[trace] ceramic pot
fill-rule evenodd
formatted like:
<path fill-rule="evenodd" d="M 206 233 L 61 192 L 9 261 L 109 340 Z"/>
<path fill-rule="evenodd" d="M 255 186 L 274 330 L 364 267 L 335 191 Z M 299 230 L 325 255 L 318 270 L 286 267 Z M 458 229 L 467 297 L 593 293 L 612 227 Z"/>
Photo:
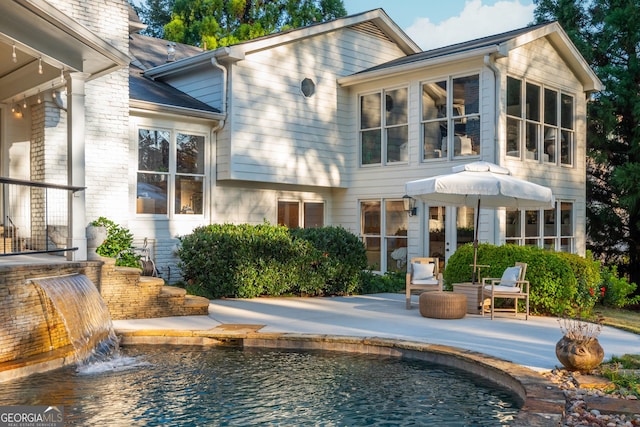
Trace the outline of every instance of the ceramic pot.
<path fill-rule="evenodd" d="M 89 259 L 96 259 L 100 258 L 96 253 L 96 249 L 106 240 L 107 236 L 107 231 L 106 227 L 102 226 L 97 226 L 89 225 L 86 230 L 87 246 L 87 255 Z"/>
<path fill-rule="evenodd" d="M 588 372 L 600 365 L 604 357 L 604 351 L 596 337 L 586 340 L 576 340 L 564 336 L 556 343 L 556 355 L 558 359 L 564 367 L 571 371 Z"/>

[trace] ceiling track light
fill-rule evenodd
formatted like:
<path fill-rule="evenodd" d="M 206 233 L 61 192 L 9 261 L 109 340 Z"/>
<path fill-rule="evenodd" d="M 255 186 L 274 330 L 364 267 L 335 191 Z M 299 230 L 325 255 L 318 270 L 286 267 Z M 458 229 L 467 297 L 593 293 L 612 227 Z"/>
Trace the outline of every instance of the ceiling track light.
<path fill-rule="evenodd" d="M 25 95 L 23 99 L 23 108 L 25 109 L 27 108 L 26 95 Z"/>
<path fill-rule="evenodd" d="M 64 68 L 61 68 L 60 78 L 60 82 L 63 83 L 64 83 Z"/>
<path fill-rule="evenodd" d="M 52 95 L 53 99 L 56 99 L 57 95 L 56 92 L 53 81 L 51 85 L 52 87 Z"/>
<path fill-rule="evenodd" d="M 17 58 L 15 42 L 12 47 L 12 62 L 15 63 L 17 62 Z"/>
<path fill-rule="evenodd" d="M 40 56 L 39 60 L 38 69 L 38 74 L 42 75 L 43 73 L 42 59 Z"/>
<path fill-rule="evenodd" d="M 40 89 L 38 89 L 37 102 L 39 104 L 41 104 L 42 100 L 41 96 Z"/>

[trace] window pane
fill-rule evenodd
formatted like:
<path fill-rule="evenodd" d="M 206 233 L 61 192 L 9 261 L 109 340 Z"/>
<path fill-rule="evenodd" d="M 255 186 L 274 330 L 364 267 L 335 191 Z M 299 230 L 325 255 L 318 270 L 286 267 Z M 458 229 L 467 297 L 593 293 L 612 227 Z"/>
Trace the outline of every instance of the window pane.
<path fill-rule="evenodd" d="M 574 121 L 573 114 L 574 116 L 573 101 L 573 97 L 563 94 L 561 96 L 561 127 L 568 129 L 574 129 Z"/>
<path fill-rule="evenodd" d="M 573 203 L 562 202 L 560 206 L 561 224 L 561 236 L 573 236 Z"/>
<path fill-rule="evenodd" d="M 385 232 L 387 236 L 407 236 L 408 216 L 404 209 L 404 205 L 403 200 L 385 201 L 386 217 Z"/>
<path fill-rule="evenodd" d="M 457 222 L 456 226 L 457 230 L 457 246 L 458 248 L 465 244 L 473 242 L 474 238 L 474 209 L 467 207 L 458 207 L 457 210 Z"/>
<path fill-rule="evenodd" d="M 381 236 L 381 202 L 377 201 L 361 202 L 361 233 L 365 247 L 369 266 L 375 269 L 380 268 L 381 256 Z"/>
<path fill-rule="evenodd" d="M 558 131 L 557 128 L 545 127 L 544 136 L 545 134 L 544 145 L 544 158 L 545 162 L 554 163 L 556 162 L 556 143 Z"/>
<path fill-rule="evenodd" d="M 558 110 L 557 101 L 558 103 L 558 92 L 548 89 L 544 89 L 544 120 L 545 124 L 556 125 L 558 124 L 557 116 Z"/>
<path fill-rule="evenodd" d="M 509 238 L 521 237 L 521 212 L 518 210 L 506 210 L 506 237 Z"/>
<path fill-rule="evenodd" d="M 292 202 L 278 201 L 278 225 L 285 226 L 289 228 L 299 228 L 299 202 Z"/>
<path fill-rule="evenodd" d="M 404 162 L 408 161 L 408 126 L 400 126 L 387 129 L 387 162 Z"/>
<path fill-rule="evenodd" d="M 304 205 L 304 228 L 318 228 L 324 226 L 324 203 L 318 202 L 305 202 Z"/>
<path fill-rule="evenodd" d="M 447 84 L 445 80 L 440 82 L 424 84 L 423 86 L 422 99 L 422 111 L 423 121 L 446 117 L 447 93 Z"/>
<path fill-rule="evenodd" d="M 381 126 L 381 108 L 380 93 L 365 95 L 361 97 L 361 129 L 377 128 Z"/>
<path fill-rule="evenodd" d="M 392 90 L 386 91 L 385 98 L 386 125 L 389 126 L 404 124 L 408 123 L 408 89 L 406 88 Z"/>
<path fill-rule="evenodd" d="M 529 83 L 526 83 L 526 118 L 529 120 L 540 121 L 540 87 Z"/>
<path fill-rule="evenodd" d="M 138 170 L 145 171 L 149 171 L 168 172 L 169 168 L 169 152 L 170 148 L 169 137 L 169 131 L 165 131 L 140 129 L 138 139 Z"/>
<path fill-rule="evenodd" d="M 521 80 L 510 77 L 507 77 L 507 92 L 506 96 L 507 100 L 507 114 L 518 117 L 522 117 L 522 111 L 521 88 L 522 84 Z"/>
<path fill-rule="evenodd" d="M 200 136 L 181 134 L 177 134 L 177 160 L 176 171 L 179 173 L 183 173 L 204 174 L 204 136 Z"/>
<path fill-rule="evenodd" d="M 429 209 L 429 221 L 428 225 L 429 229 L 429 256 L 437 257 L 443 262 L 445 255 L 445 230 L 446 208 L 443 206 L 436 206 L 438 207 L 431 206 Z"/>
<path fill-rule="evenodd" d="M 521 121 L 513 118 L 507 118 L 507 140 L 506 142 L 507 156 L 520 157 L 520 125 Z"/>
<path fill-rule="evenodd" d="M 189 176 L 176 176 L 176 187 L 175 189 L 176 195 L 175 214 L 203 214 L 203 177 Z"/>
<path fill-rule="evenodd" d="M 529 210 L 525 212 L 526 221 L 525 232 L 525 237 L 536 237 L 540 235 L 540 231 L 538 226 L 539 224 L 539 218 L 540 214 L 538 210 Z"/>
<path fill-rule="evenodd" d="M 137 188 L 136 213 L 143 214 L 167 214 L 167 174 L 159 174 L 137 173 Z"/>
<path fill-rule="evenodd" d="M 557 220 L 556 218 L 557 214 L 555 207 L 554 209 L 549 209 L 544 211 L 544 216 L 545 220 L 544 225 L 544 236 L 550 237 L 551 236 L 557 236 L 556 228 Z"/>
<path fill-rule="evenodd" d="M 479 113 L 479 75 L 453 79 L 453 116 L 459 116 Z"/>
<path fill-rule="evenodd" d="M 381 130 L 372 130 L 368 131 L 361 132 L 362 144 L 362 164 L 381 164 Z"/>
<path fill-rule="evenodd" d="M 573 154 L 574 146 L 573 142 L 574 134 L 573 132 L 563 130 L 561 133 L 561 146 L 560 150 L 561 158 L 561 163 L 565 165 L 573 165 Z"/>
<path fill-rule="evenodd" d="M 479 117 L 471 117 L 467 118 L 461 118 L 454 121 L 455 130 L 454 143 L 454 156 L 460 156 L 475 155 L 479 154 L 480 146 L 480 121 Z"/>
<path fill-rule="evenodd" d="M 526 159 L 533 160 L 538 160 L 538 152 L 537 148 L 538 134 L 539 126 L 534 123 L 527 123 L 526 128 L 526 142 L 525 140 L 526 148 Z"/>
<path fill-rule="evenodd" d="M 442 149 L 447 143 L 447 121 L 436 121 L 423 124 L 424 152 L 424 159 L 440 158 L 446 154 L 446 148 L 444 154 Z"/>
<path fill-rule="evenodd" d="M 368 235 L 372 234 L 381 235 L 381 219 L 380 215 L 381 203 L 377 201 L 370 202 L 361 202 L 361 220 L 362 228 L 361 233 Z"/>

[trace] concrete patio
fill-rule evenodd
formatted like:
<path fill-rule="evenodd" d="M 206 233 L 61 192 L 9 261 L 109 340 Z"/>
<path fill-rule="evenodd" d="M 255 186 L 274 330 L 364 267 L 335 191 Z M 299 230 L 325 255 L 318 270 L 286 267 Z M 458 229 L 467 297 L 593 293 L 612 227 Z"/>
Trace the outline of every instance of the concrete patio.
<path fill-rule="evenodd" d="M 474 351 L 511 362 L 538 371 L 547 371 L 561 365 L 555 355 L 555 344 L 562 336 L 557 318 L 531 316 L 526 321 L 521 313 L 517 318 L 505 313 L 493 320 L 489 317 L 467 314 L 463 319 L 449 320 L 425 318 L 420 315 L 418 308 L 418 296 L 413 297 L 413 310 L 405 310 L 404 294 L 380 294 L 340 297 L 312 298 L 287 297 L 283 298 L 227 299 L 210 301 L 209 316 L 192 316 L 113 321 L 116 332 L 151 330 L 182 330 L 203 331 L 227 324 L 240 324 L 265 325 L 258 332 L 274 333 L 330 334 L 357 337 L 375 337 L 443 345 Z M 609 327 L 604 327 L 598 338 L 605 352 L 605 360 L 615 355 L 640 352 L 640 336 Z"/>

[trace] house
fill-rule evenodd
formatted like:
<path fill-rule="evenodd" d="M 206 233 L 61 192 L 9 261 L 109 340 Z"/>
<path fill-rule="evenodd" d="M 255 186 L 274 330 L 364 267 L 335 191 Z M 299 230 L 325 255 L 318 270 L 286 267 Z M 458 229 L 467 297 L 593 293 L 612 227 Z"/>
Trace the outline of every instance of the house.
<path fill-rule="evenodd" d="M 481 241 L 530 245 L 585 254 L 585 182 L 586 106 L 590 93 L 600 90 L 602 85 L 557 23 L 540 25 L 424 52 L 380 9 L 378 9 L 209 51 L 139 35 L 140 23 L 125 0 L 94 1 L 64 0 L 11 0 L 0 5 L 0 55 L 10 59 L 15 48 L 21 64 L 3 61 L 0 82 L 2 113 L 0 177 L 69 185 L 74 197 L 58 216 L 69 218 L 66 250 L 68 259 L 86 259 L 85 226 L 100 215 L 129 227 L 139 243 L 148 238 L 161 275 L 171 282 L 180 278 L 175 251 L 179 236 L 209 223 L 278 223 L 293 227 L 341 225 L 363 237 L 371 265 L 379 271 L 404 270 L 407 256 L 436 255 L 446 259 L 471 238 L 474 209 L 418 205 L 413 216 L 404 211 L 404 182 L 450 171 L 452 166 L 475 160 L 490 161 L 509 168 L 514 175 L 551 187 L 558 202 L 554 211 L 480 211 Z M 19 212 L 37 212 L 38 200 L 33 201 Z"/>

